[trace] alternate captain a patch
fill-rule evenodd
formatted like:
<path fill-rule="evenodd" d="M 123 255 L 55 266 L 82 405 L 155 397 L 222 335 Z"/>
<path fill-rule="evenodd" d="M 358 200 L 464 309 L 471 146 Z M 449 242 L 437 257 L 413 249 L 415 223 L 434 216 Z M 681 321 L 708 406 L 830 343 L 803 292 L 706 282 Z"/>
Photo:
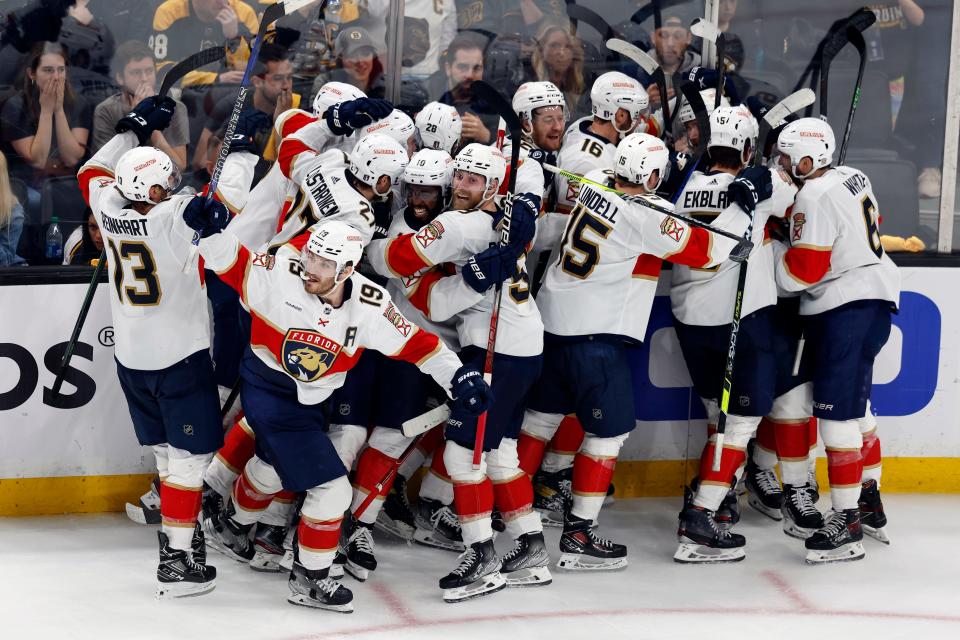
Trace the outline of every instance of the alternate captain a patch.
<path fill-rule="evenodd" d="M 290 329 L 285 336 L 282 347 L 282 365 L 285 371 L 296 379 L 305 382 L 312 382 L 325 374 L 332 366 L 341 349 L 341 345 L 317 332 L 305 329 Z"/>

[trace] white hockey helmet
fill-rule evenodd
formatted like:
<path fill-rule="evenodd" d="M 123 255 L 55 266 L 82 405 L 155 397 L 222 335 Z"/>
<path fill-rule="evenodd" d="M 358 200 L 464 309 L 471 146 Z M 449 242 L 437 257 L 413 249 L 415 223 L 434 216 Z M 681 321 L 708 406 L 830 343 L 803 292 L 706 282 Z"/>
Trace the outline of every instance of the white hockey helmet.
<path fill-rule="evenodd" d="M 317 276 L 323 275 L 323 269 L 318 258 L 330 260 L 336 263 L 334 288 L 347 279 L 342 275 L 348 266 L 358 267 L 363 251 L 363 238 L 359 231 L 347 223 L 335 220 L 318 223 L 313 227 L 308 241 L 301 251 L 301 278 L 307 282 L 310 275 Z"/>
<path fill-rule="evenodd" d="M 417 129 L 412 119 L 405 113 L 398 109 L 394 109 L 386 118 L 373 122 L 360 130 L 359 137 L 376 134 L 389 136 L 401 144 L 408 151 L 408 158 L 417 148 L 410 149 L 409 142 L 412 135 L 415 140 L 415 146 L 419 145 L 419 136 L 416 135 Z"/>
<path fill-rule="evenodd" d="M 617 147 L 614 165 L 615 174 L 619 178 L 630 183 L 643 186 L 648 192 L 654 192 L 666 177 L 670 164 L 669 152 L 662 140 L 646 133 L 633 133 L 624 138 Z M 654 171 L 660 171 L 657 183 L 651 187 L 648 182 Z"/>
<path fill-rule="evenodd" d="M 431 102 L 424 106 L 415 119 L 415 125 L 419 133 L 424 148 L 443 150 L 449 154 L 453 154 L 462 134 L 462 121 L 457 111 L 454 107 L 437 102 Z"/>
<path fill-rule="evenodd" d="M 641 116 L 650 104 L 647 93 L 639 82 L 620 72 L 613 71 L 605 73 L 598 77 L 591 88 L 590 97 L 592 105 L 592 115 L 597 118 L 611 122 L 616 129 L 615 118 L 618 110 L 622 108 L 628 112 L 631 118 L 631 127 L 626 130 L 616 130 L 624 136 L 635 128 Z"/>
<path fill-rule="evenodd" d="M 799 119 L 787 125 L 780 134 L 777 143 L 778 151 L 790 159 L 792 176 L 803 180 L 817 170 L 831 165 L 833 161 L 833 154 L 835 147 L 835 138 L 833 130 L 827 122 L 819 118 L 808 117 Z M 798 166 L 803 157 L 810 157 L 813 162 L 813 167 L 810 172 L 803 175 L 798 175 Z"/>
<path fill-rule="evenodd" d="M 471 143 L 466 146 L 458 154 L 453 163 L 454 171 L 463 171 L 477 174 L 485 178 L 484 190 L 481 204 L 494 197 L 503 181 L 506 171 L 507 161 L 503 154 L 494 147 L 483 145 L 479 143 Z M 493 190 L 493 180 L 497 180 L 497 186 Z"/>
<path fill-rule="evenodd" d="M 319 117 L 323 115 L 327 109 L 335 105 L 343 102 L 357 99 L 367 97 L 365 93 L 352 85 L 342 82 L 330 81 L 321 86 L 313 100 L 313 111 L 314 115 Z"/>
<path fill-rule="evenodd" d="M 526 118 L 527 122 L 532 123 L 534 110 L 542 107 L 557 106 L 562 108 L 564 120 L 569 120 L 569 113 L 563 93 L 552 82 L 546 81 L 525 82 L 517 89 L 512 101 L 512 107 L 515 113 L 522 119 Z"/>
<path fill-rule="evenodd" d="M 150 188 L 155 185 L 162 187 L 168 194 L 179 186 L 181 178 L 179 169 L 166 153 L 153 147 L 143 146 L 129 150 L 120 157 L 115 168 L 116 186 L 125 198 L 132 201 L 157 203 L 149 197 Z"/>
<path fill-rule="evenodd" d="M 375 195 L 382 198 L 387 196 L 391 190 L 382 193 L 377 190 L 377 183 L 380 176 L 385 175 L 390 178 L 391 186 L 399 186 L 399 181 L 408 162 L 407 149 L 391 137 L 381 134 L 372 134 L 361 138 L 354 147 L 350 155 L 349 171 L 358 180 L 364 184 L 373 188 Z"/>
<path fill-rule="evenodd" d="M 708 88 L 699 92 L 705 106 L 708 116 L 715 110 L 716 90 L 712 88 Z M 680 110 L 678 113 L 678 117 L 681 123 L 685 123 L 697 120 L 692 107 L 684 98 L 681 102 Z M 730 106 L 729 100 L 725 96 L 721 96 L 720 106 Z"/>
<path fill-rule="evenodd" d="M 749 140 L 750 146 L 750 151 L 755 151 L 759 132 L 759 127 L 757 121 L 747 108 L 743 105 L 735 107 L 722 106 L 714 110 L 710 115 L 710 138 L 707 144 L 707 148 L 720 147 L 726 147 L 738 150 L 741 154 L 741 162 L 746 163 L 749 159 L 746 146 Z"/>
<path fill-rule="evenodd" d="M 446 151 L 431 149 L 422 149 L 412 156 L 404 171 L 402 180 L 404 184 L 415 185 L 436 186 L 446 189 L 451 185 L 454 161 Z"/>

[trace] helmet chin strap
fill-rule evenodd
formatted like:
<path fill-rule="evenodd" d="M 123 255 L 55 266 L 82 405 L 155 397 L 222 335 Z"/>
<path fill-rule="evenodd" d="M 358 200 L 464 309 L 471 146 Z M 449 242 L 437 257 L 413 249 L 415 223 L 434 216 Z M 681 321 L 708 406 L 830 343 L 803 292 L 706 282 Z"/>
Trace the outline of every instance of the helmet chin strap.
<path fill-rule="evenodd" d="M 316 294 L 317 296 L 322 298 L 328 296 L 336 291 L 338 287 L 342 286 L 346 281 L 349 277 L 349 275 L 341 279 L 340 277 L 345 269 L 345 268 L 338 273 L 338 274 L 334 279 L 334 284 L 327 290 L 323 292 Z"/>

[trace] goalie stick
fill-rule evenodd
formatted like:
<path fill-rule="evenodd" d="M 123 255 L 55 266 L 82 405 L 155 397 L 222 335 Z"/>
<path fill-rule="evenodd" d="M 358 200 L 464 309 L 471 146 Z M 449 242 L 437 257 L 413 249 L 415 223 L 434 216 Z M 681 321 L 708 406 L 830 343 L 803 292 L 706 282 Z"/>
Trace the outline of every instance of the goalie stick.
<path fill-rule="evenodd" d="M 98 259 L 70 338 L 65 349 L 58 372 L 52 387 L 52 394 L 59 394 L 68 367 L 87 316 L 106 262 L 106 247 L 104 247 Z M 168 94 L 170 89 L 174 84 L 188 73 L 208 64 L 224 58 L 225 52 L 222 47 L 215 47 L 202 50 L 177 63 L 168 71 L 161 84 L 158 95 L 163 98 Z"/>
<path fill-rule="evenodd" d="M 738 278 L 729 340 L 724 372 L 712 466 L 714 472 L 719 471 L 733 379 L 735 359 L 748 265 L 749 253 L 738 264 Z M 756 149 L 754 148 L 753 167 L 760 167 L 763 163 L 763 152 L 768 137 L 777 124 L 789 115 L 807 107 L 814 103 L 816 96 L 811 89 L 802 89 L 787 97 L 768 111 L 761 120 Z M 752 216 L 744 235 L 744 240 L 749 241 L 753 233 L 754 219 Z"/>
<path fill-rule="evenodd" d="M 669 100 L 663 99 L 667 94 L 665 74 L 659 64 L 648 54 L 635 45 L 618 38 L 611 38 L 606 41 L 607 48 L 636 63 L 655 83 L 661 96 L 663 124 L 662 139 L 668 135 L 669 128 L 668 124 L 672 122 L 669 105 Z"/>

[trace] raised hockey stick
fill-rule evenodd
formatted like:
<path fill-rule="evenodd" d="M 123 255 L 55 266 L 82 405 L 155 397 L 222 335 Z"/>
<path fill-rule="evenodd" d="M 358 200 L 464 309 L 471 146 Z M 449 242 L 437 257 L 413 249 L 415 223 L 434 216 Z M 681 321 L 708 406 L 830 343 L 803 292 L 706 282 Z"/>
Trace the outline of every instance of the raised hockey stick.
<path fill-rule="evenodd" d="M 66 348 L 52 388 L 53 395 L 58 394 L 62 386 L 67 368 L 71 359 L 98 285 L 100 276 L 106 263 L 106 246 L 100 255 L 86 292 L 82 305 Z M 164 97 L 168 94 L 171 87 L 180 79 L 188 73 L 201 67 L 224 57 L 225 53 L 223 47 L 207 48 L 192 55 L 177 63 L 168 71 L 161 84 L 158 95 Z"/>
<path fill-rule="evenodd" d="M 861 98 L 861 87 L 865 70 L 866 58 L 866 50 L 864 37 L 861 32 L 852 27 L 848 27 L 847 32 L 847 38 L 852 45 L 857 49 L 859 57 L 859 65 L 857 78 L 849 110 L 842 141 L 839 152 L 838 165 L 844 164 L 849 141 L 851 135 L 854 118 Z"/>
<path fill-rule="evenodd" d="M 705 105 L 698 89 L 693 83 L 685 82 L 680 87 L 680 91 L 686 101 L 691 105 L 698 128 L 699 133 L 697 146 L 690 154 L 690 165 L 681 184 L 673 195 L 671 202 L 676 202 L 706 151 L 711 132 L 709 120 Z M 680 108 L 678 103 L 678 113 Z"/>
<path fill-rule="evenodd" d="M 210 179 L 205 197 L 208 201 L 214 197 L 236 128 L 249 89 L 251 78 L 259 56 L 259 51 L 269 26 L 278 19 L 302 7 L 312 4 L 318 0 L 285 0 L 268 6 L 263 13 L 251 50 L 235 102 L 227 126 L 218 156 Z M 196 260 L 199 250 L 200 232 L 195 232 L 192 241 L 192 245 L 182 269 L 184 273 L 188 272 Z"/>
<path fill-rule="evenodd" d="M 438 406 L 418 416 L 407 420 L 402 423 L 401 430 L 404 436 L 409 437 L 415 437 L 442 423 L 446 422 L 451 413 L 449 405 L 445 403 Z"/>
<path fill-rule="evenodd" d="M 733 379 L 735 359 L 748 266 L 749 254 L 738 260 L 738 279 L 734 302 L 734 306 L 720 402 L 720 408 L 712 464 L 713 471 L 719 471 Z M 789 115 L 807 107 L 815 101 L 815 95 L 811 89 L 803 89 L 789 96 L 769 110 L 761 119 L 757 147 L 754 151 L 752 163 L 755 168 L 763 165 L 763 151 L 766 147 L 767 139 L 774 128 Z M 752 216 L 744 235 L 744 240 L 752 239 L 754 220 Z"/>
<path fill-rule="evenodd" d="M 702 18 L 698 18 L 693 21 L 690 26 L 690 32 L 706 41 L 714 43 L 717 57 L 716 65 L 717 79 L 717 86 L 715 96 L 714 110 L 720 106 L 723 92 L 725 72 L 725 64 L 724 60 L 726 44 L 726 38 L 717 25 Z"/>
<path fill-rule="evenodd" d="M 669 105 L 669 101 L 664 98 L 667 92 L 664 72 L 658 63 L 648 54 L 635 45 L 618 38 L 611 38 L 606 41 L 607 48 L 635 62 L 655 83 L 661 96 L 663 123 L 663 130 L 660 138 L 666 138 L 668 130 L 668 123 L 672 122 Z"/>
<path fill-rule="evenodd" d="M 484 81 L 479 81 L 472 84 L 474 93 L 494 109 L 506 123 L 510 131 L 511 139 L 511 155 L 506 198 L 504 200 L 504 223 L 501 228 L 500 244 L 505 245 L 509 243 L 512 200 L 516 186 L 516 180 L 522 136 L 522 127 L 519 118 L 508 101 L 493 87 Z M 486 383 L 492 387 L 492 371 L 502 293 L 502 284 L 497 282 L 484 362 L 483 376 Z M 474 469 L 480 469 L 486 425 L 487 411 L 478 416 L 472 461 Z"/>

